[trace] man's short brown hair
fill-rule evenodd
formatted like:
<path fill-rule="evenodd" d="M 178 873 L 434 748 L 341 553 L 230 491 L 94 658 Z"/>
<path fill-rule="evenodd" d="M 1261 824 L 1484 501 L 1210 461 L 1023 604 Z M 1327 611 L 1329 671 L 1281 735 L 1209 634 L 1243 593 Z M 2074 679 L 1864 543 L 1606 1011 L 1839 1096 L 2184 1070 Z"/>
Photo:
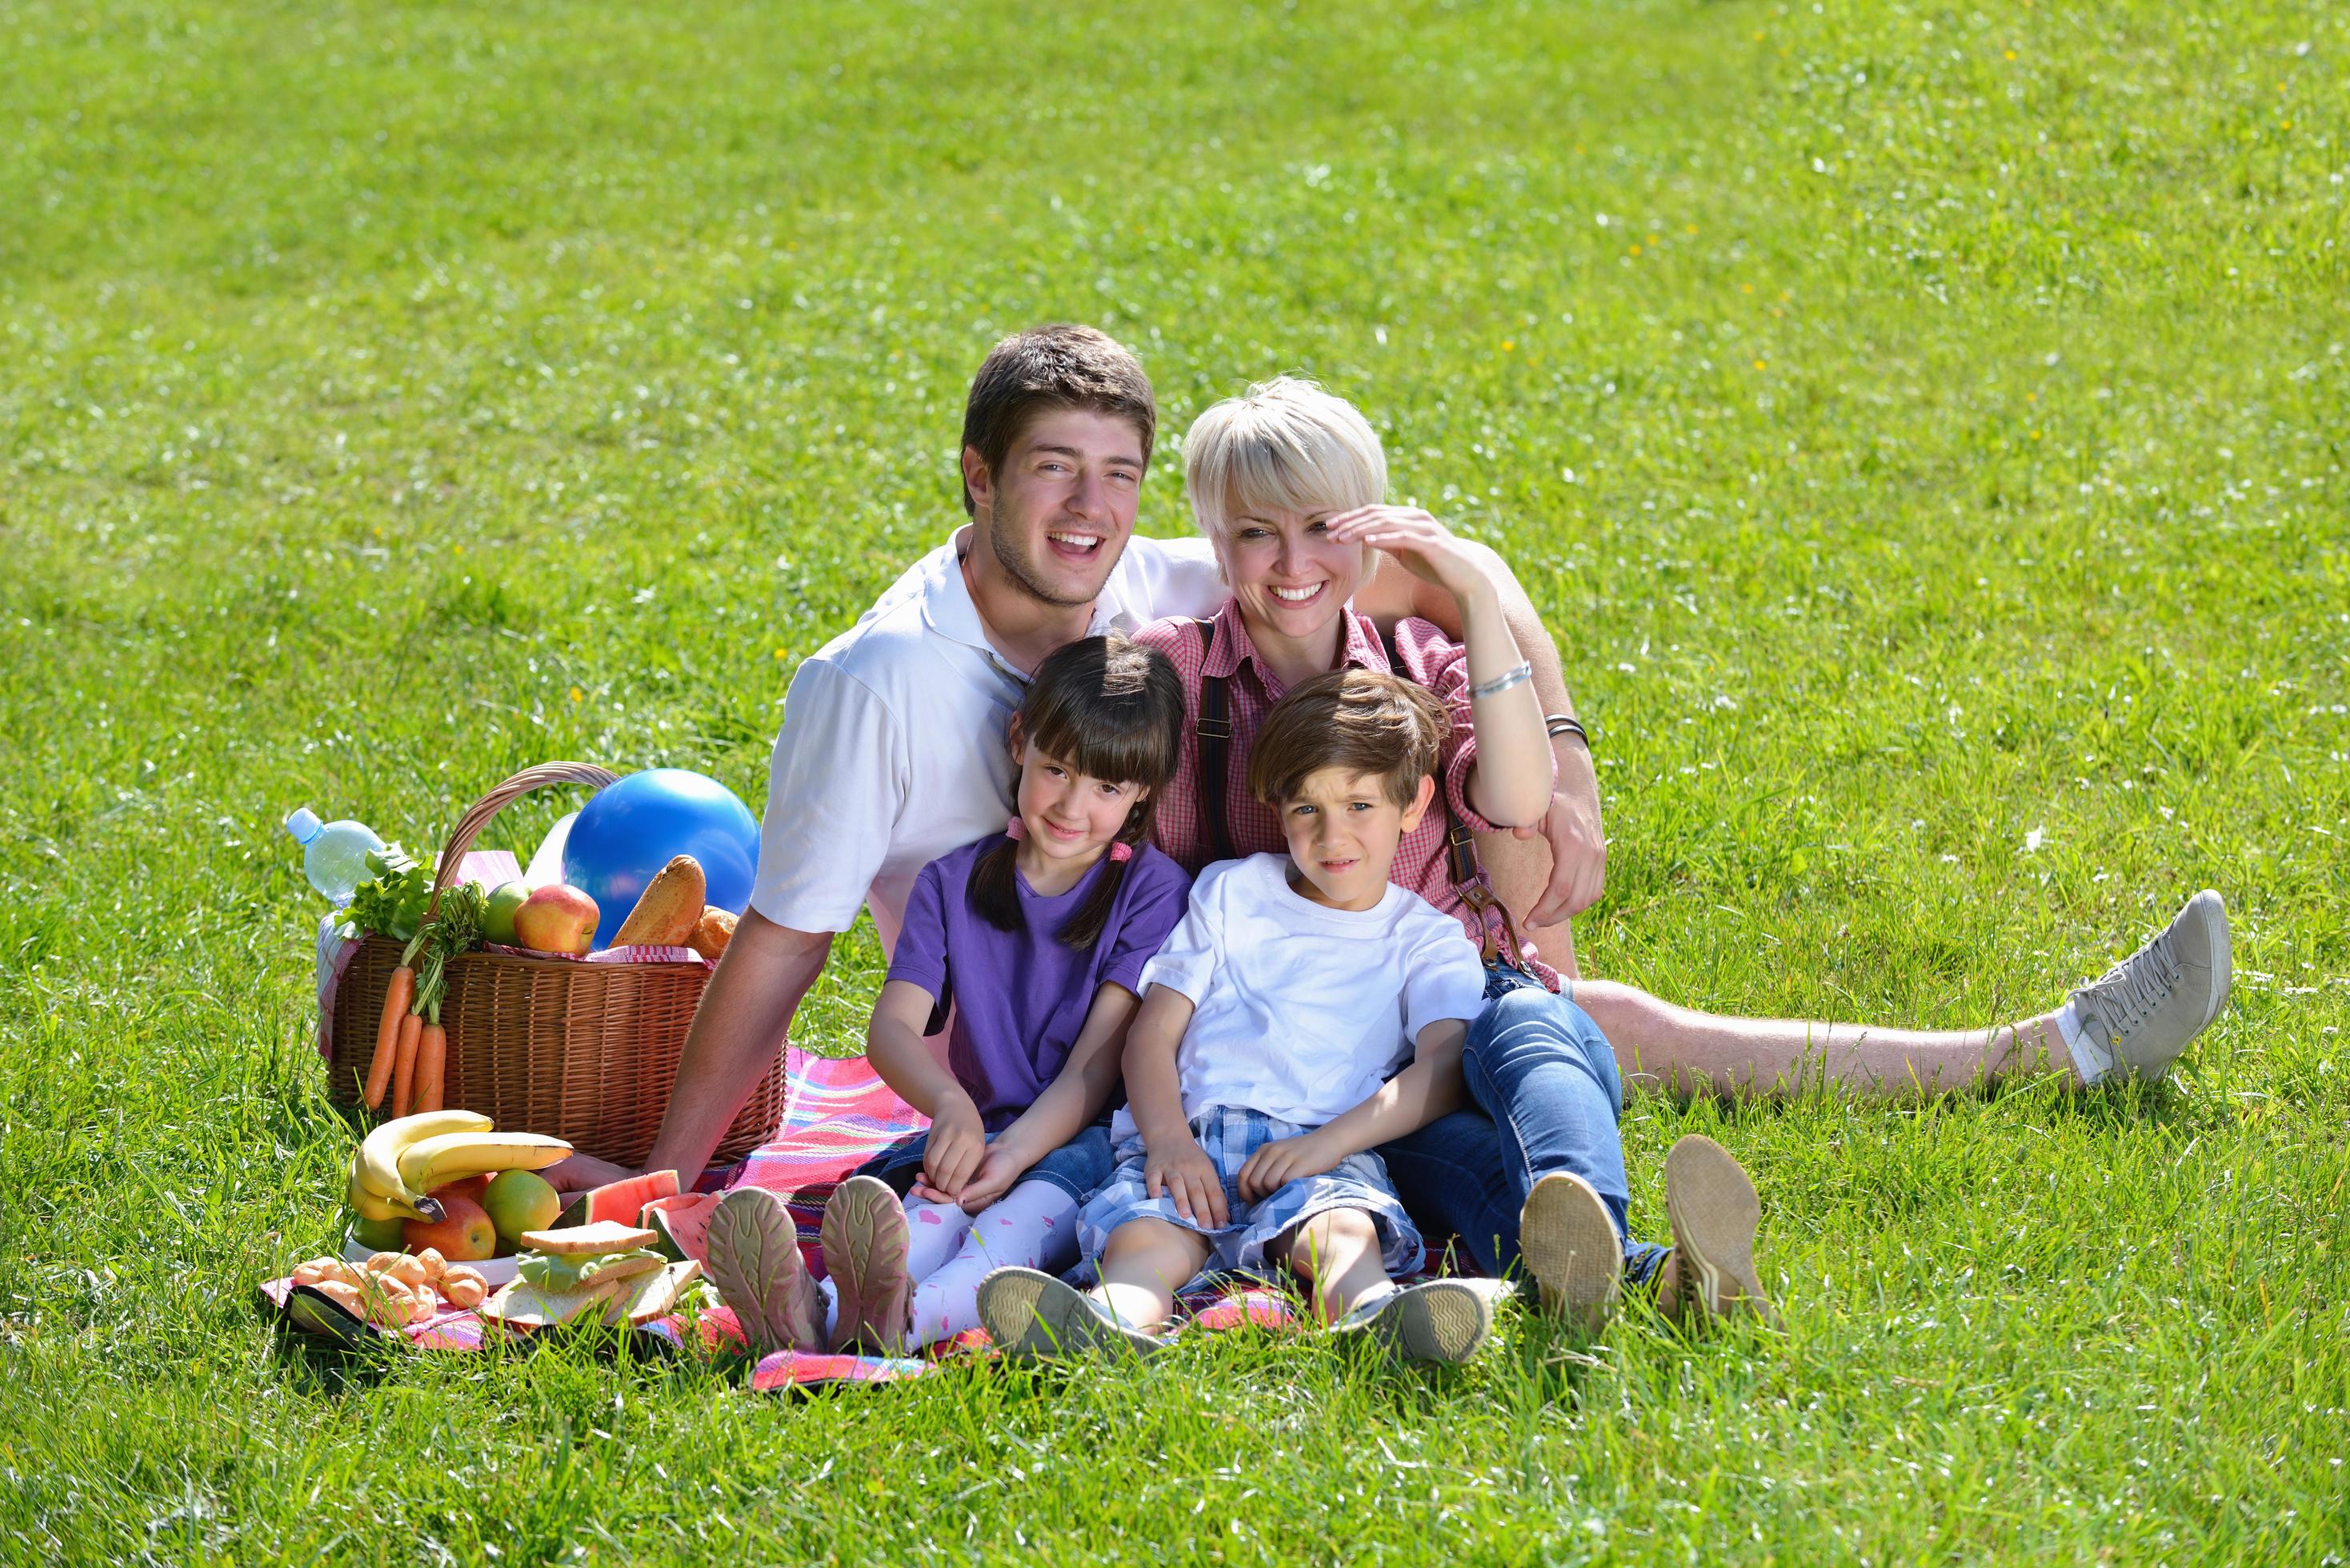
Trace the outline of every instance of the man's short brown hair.
<path fill-rule="evenodd" d="M 1083 409 L 1123 419 L 1136 426 L 1147 465 L 1155 441 L 1156 410 L 1153 390 L 1138 360 L 1122 346 L 1095 327 L 1054 323 L 1014 334 L 995 344 L 975 376 L 967 404 L 962 445 L 977 452 L 992 476 L 998 473 L 1012 446 L 1035 415 L 1046 410 Z M 975 514 L 975 504 L 966 483 L 962 494 L 967 514 Z"/>
<path fill-rule="evenodd" d="M 1422 779 L 1435 774 L 1451 724 L 1443 707 L 1423 687 L 1388 674 L 1350 668 L 1320 675 L 1293 690 L 1268 711 L 1252 748 L 1248 773 L 1249 787 L 1259 800 L 1274 806 L 1294 798 L 1310 775 L 1326 768 L 1339 768 L 1355 776 L 1378 776 L 1388 797 L 1400 806 L 1411 805 Z"/>

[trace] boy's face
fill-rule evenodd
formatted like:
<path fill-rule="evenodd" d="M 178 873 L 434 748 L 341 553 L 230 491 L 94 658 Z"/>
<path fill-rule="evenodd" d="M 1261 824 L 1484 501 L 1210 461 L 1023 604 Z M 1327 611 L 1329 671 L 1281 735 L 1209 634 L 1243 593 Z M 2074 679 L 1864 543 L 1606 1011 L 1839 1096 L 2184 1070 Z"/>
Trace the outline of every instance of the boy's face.
<path fill-rule="evenodd" d="M 1279 815 L 1294 868 L 1293 886 L 1307 899 L 1336 909 L 1364 910 L 1375 908 L 1384 894 L 1400 838 L 1418 826 L 1433 797 L 1433 780 L 1423 777 L 1410 805 L 1399 806 L 1392 800 L 1383 776 L 1356 774 L 1327 767 L 1307 776 L 1295 795 L 1280 804 Z"/>

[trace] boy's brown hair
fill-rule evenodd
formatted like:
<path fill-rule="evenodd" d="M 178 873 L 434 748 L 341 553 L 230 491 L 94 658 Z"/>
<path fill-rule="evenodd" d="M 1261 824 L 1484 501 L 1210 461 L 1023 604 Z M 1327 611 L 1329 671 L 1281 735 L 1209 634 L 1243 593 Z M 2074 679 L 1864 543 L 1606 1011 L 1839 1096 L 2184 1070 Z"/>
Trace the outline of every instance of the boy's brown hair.
<path fill-rule="evenodd" d="M 1388 797 L 1400 806 L 1411 804 L 1422 779 L 1435 774 L 1451 724 L 1445 710 L 1425 688 L 1388 674 L 1351 668 L 1321 675 L 1295 688 L 1272 708 L 1260 727 L 1249 759 L 1248 784 L 1257 799 L 1274 806 L 1293 798 L 1309 775 L 1326 768 L 1340 768 L 1356 776 L 1378 776 Z"/>
<path fill-rule="evenodd" d="M 962 446 L 976 451 L 991 474 L 997 474 L 1015 441 L 1035 416 L 1045 410 L 1084 409 L 1128 421 L 1137 430 L 1147 465 L 1155 441 L 1156 410 L 1153 390 L 1138 360 L 1122 346 L 1095 327 L 1054 323 L 1014 334 L 995 344 L 975 375 L 967 403 Z M 975 504 L 966 483 L 962 493 L 967 514 L 975 514 Z"/>

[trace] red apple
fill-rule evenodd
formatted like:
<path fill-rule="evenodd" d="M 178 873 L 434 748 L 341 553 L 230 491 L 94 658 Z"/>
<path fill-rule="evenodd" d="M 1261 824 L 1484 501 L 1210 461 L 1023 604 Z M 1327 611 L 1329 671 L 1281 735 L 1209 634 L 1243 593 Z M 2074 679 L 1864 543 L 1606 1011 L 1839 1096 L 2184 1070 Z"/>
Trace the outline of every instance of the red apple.
<path fill-rule="evenodd" d="M 435 1225 L 411 1220 L 403 1224 L 405 1249 L 412 1252 L 430 1247 L 437 1248 L 449 1262 L 482 1262 L 494 1256 L 497 1244 L 495 1228 L 483 1206 L 471 1199 L 452 1196 L 443 1199 L 444 1219 Z"/>
<path fill-rule="evenodd" d="M 484 1202 L 491 1178 L 488 1173 L 481 1173 L 432 1189 L 429 1196 L 444 1200 L 452 1197 L 467 1199 L 478 1203 Z"/>
<path fill-rule="evenodd" d="M 519 945 L 543 952 L 586 954 L 590 950 L 600 913 L 595 901 L 581 889 L 559 884 L 536 889 L 514 912 L 515 938 Z"/>

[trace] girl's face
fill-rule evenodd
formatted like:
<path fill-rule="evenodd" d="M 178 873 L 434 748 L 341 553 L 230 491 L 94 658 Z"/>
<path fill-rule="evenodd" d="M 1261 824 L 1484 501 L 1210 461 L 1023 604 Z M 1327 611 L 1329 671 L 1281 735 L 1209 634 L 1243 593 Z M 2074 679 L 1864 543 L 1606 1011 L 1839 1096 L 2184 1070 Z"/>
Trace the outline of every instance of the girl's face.
<path fill-rule="evenodd" d="M 1085 774 L 1069 763 L 1024 742 L 1016 734 L 1013 741 L 1013 755 L 1021 771 L 1016 805 L 1030 846 L 1048 859 L 1090 863 L 1107 850 L 1147 793 L 1139 784 L 1097 779 Z"/>
<path fill-rule="evenodd" d="M 1333 508 L 1305 514 L 1273 512 L 1232 517 L 1216 545 L 1221 566 L 1249 624 L 1293 639 L 1308 638 L 1330 626 L 1368 570 L 1369 545 L 1335 543 L 1328 537 L 1328 521 L 1344 509 Z"/>

